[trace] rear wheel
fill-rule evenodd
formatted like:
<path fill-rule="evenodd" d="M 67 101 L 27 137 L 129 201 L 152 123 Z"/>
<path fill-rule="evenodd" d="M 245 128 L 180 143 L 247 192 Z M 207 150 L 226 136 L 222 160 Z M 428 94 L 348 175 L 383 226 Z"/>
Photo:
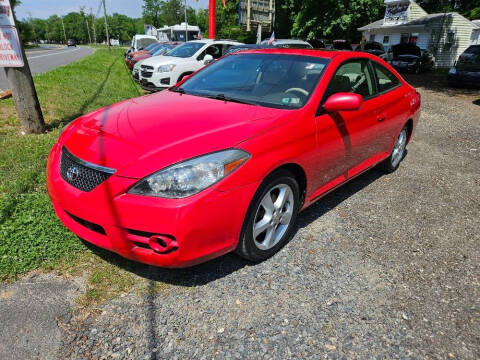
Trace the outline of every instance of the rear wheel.
<path fill-rule="evenodd" d="M 385 172 L 390 173 L 396 170 L 403 159 L 405 155 L 407 139 L 408 139 L 408 130 L 407 126 L 404 126 L 397 138 L 392 151 L 391 155 L 382 163 L 382 167 Z"/>
<path fill-rule="evenodd" d="M 267 177 L 257 191 L 249 207 L 244 223 L 241 236 L 236 251 L 241 256 L 252 261 L 261 261 L 270 257 L 282 248 L 287 242 L 295 224 L 299 207 L 299 186 L 293 175 L 289 172 L 285 170 L 279 170 Z"/>

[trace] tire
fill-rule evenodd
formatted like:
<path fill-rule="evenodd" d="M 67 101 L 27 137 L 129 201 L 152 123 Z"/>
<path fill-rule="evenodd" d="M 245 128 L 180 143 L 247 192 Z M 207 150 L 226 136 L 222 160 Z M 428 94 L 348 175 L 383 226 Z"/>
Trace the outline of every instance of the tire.
<path fill-rule="evenodd" d="M 244 222 L 239 242 L 236 251 L 237 254 L 244 258 L 254 262 L 260 262 L 270 257 L 280 250 L 288 241 L 295 225 L 300 203 L 299 198 L 300 192 L 298 183 L 293 175 L 289 172 L 285 170 L 278 170 L 271 174 L 264 180 L 255 194 L 249 207 Z M 263 204 L 269 204 L 268 197 L 271 201 L 271 206 L 269 211 Z M 254 228 L 256 226 L 258 231 L 255 235 Z M 279 200 L 281 194 L 285 201 Z M 264 228 L 265 226 L 265 230 L 259 231 Z M 280 201 L 277 205 L 277 200 Z"/>
<path fill-rule="evenodd" d="M 392 173 L 398 168 L 406 153 L 406 144 L 408 140 L 408 136 L 409 134 L 407 126 L 404 126 L 397 137 L 393 148 L 392 152 L 389 157 L 382 162 L 381 167 L 384 172 L 388 173 Z"/>

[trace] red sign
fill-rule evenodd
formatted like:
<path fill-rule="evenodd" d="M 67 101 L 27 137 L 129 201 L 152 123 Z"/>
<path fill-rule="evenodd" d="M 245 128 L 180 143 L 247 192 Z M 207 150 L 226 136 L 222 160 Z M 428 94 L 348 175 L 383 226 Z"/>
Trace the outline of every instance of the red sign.
<path fill-rule="evenodd" d="M 21 50 L 18 33 L 15 27 L 6 26 L 4 27 L 0 26 L 0 67 L 23 67 L 24 63 Z"/>

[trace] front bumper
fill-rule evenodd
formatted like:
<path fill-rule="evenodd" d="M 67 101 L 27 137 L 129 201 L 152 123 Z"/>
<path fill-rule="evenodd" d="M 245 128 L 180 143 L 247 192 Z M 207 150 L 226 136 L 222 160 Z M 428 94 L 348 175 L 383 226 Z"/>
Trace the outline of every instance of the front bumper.
<path fill-rule="evenodd" d="M 410 63 L 402 62 L 392 62 L 391 65 L 399 72 L 415 72 L 417 69 L 419 65 L 415 63 L 414 64 Z"/>
<path fill-rule="evenodd" d="M 187 267 L 214 258 L 229 252 L 236 248 L 245 216 L 250 202 L 259 184 L 252 184 L 229 191 L 219 191 L 212 187 L 186 199 L 169 199 L 132 195 L 125 192 L 139 180 L 113 175 L 90 192 L 83 192 L 65 182 L 58 171 L 61 152 L 61 146 L 57 144 L 51 150 L 47 167 L 47 189 L 57 215 L 64 225 L 81 238 L 97 246 L 114 252 L 126 258 L 155 266 L 170 267 Z M 159 253 L 149 246 L 151 236 L 164 236 L 176 241 L 176 248 L 166 253 Z"/>

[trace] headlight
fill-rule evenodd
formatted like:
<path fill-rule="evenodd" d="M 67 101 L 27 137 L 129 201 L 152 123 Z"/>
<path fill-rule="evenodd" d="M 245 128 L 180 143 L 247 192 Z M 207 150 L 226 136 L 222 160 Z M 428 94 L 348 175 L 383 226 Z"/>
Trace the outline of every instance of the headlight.
<path fill-rule="evenodd" d="M 230 149 L 194 158 L 174 165 L 159 171 L 138 182 L 134 187 L 129 190 L 129 193 L 134 194 L 170 198 L 184 198 L 195 194 L 207 188 L 229 175 L 244 163 L 250 156 L 246 151 L 235 149 Z"/>
<path fill-rule="evenodd" d="M 172 70 L 176 67 L 175 66 L 174 64 L 169 64 L 167 65 L 163 65 L 159 66 L 158 71 L 159 72 L 169 72 L 174 71 Z"/>
<path fill-rule="evenodd" d="M 449 74 L 456 74 L 456 69 L 457 68 L 453 67 L 451 69 L 450 67 Z"/>

